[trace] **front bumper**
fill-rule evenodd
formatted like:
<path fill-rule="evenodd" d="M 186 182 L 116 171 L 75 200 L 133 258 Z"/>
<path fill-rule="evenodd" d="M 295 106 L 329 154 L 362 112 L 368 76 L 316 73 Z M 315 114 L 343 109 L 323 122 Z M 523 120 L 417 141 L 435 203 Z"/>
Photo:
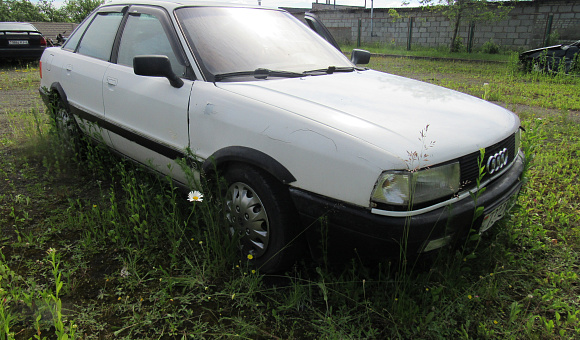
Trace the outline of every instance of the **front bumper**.
<path fill-rule="evenodd" d="M 355 251 L 376 255 L 399 251 L 403 249 L 407 252 L 420 252 L 426 249 L 433 249 L 444 246 L 455 239 L 461 239 L 467 236 L 471 230 L 479 231 L 484 217 L 518 193 L 522 185 L 521 178 L 524 167 L 524 155 L 520 152 L 510 168 L 498 178 L 487 184 L 485 190 L 477 200 L 477 207 L 484 207 L 484 213 L 474 220 L 475 202 L 470 196 L 454 203 L 425 213 L 402 217 L 383 216 L 371 213 L 370 209 L 354 206 L 295 188 L 290 189 L 292 197 L 304 225 L 311 250 L 315 252 L 322 239 L 323 247 L 335 248 L 341 252 Z"/>

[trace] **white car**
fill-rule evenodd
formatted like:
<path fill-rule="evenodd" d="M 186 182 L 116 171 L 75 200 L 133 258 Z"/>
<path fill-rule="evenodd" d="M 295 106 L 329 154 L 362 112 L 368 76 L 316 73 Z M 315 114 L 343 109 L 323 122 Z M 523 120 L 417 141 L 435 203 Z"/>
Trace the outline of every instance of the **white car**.
<path fill-rule="evenodd" d="M 296 260 L 299 236 L 305 234 L 312 251 L 321 242 L 321 227 L 332 246 L 371 252 L 402 247 L 409 252 L 425 252 L 441 247 L 473 230 L 483 232 L 502 216 L 520 189 L 524 157 L 519 148 L 520 122 L 516 115 L 489 102 L 441 87 L 355 66 L 369 61 L 369 52 L 354 50 L 351 61 L 302 22 L 283 10 L 190 1 L 145 1 L 109 3 L 95 10 L 71 35 L 62 47 L 46 49 L 41 60 L 41 94 L 63 128 L 74 134 L 79 128 L 117 151 L 182 183 L 188 182 L 174 160 L 187 157 L 186 149 L 191 149 L 196 157 L 194 170 L 211 175 L 218 169 L 230 186 L 223 198 L 230 232 L 239 234 L 242 253 L 252 255 L 256 266 L 266 273 L 283 269 Z M 479 188 L 485 187 L 476 204 L 484 209 L 483 215 L 474 219 L 475 203 L 471 195 Z M 478 162 L 486 169 L 480 177 Z"/>

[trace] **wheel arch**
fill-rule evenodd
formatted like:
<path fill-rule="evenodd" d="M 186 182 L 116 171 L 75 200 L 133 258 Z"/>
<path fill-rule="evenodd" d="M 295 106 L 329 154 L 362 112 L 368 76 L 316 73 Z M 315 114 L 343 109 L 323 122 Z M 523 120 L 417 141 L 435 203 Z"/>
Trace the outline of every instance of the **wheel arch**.
<path fill-rule="evenodd" d="M 58 99 L 66 109 L 70 111 L 70 109 L 66 93 L 60 83 L 56 82 L 52 84 L 51 83 L 50 89 L 48 95 L 50 96 L 49 98 L 49 102 L 56 98 L 51 97 L 55 94 L 58 98 Z M 57 104 L 55 103 L 50 103 L 53 104 Z"/>
<path fill-rule="evenodd" d="M 208 173 L 215 169 L 220 171 L 226 168 L 233 163 L 243 163 L 260 169 L 270 174 L 279 181 L 284 184 L 295 182 L 296 178 L 290 173 L 290 171 L 279 162 L 265 153 L 251 148 L 240 146 L 230 146 L 217 151 L 205 160 L 202 164 L 202 168 L 203 172 Z"/>

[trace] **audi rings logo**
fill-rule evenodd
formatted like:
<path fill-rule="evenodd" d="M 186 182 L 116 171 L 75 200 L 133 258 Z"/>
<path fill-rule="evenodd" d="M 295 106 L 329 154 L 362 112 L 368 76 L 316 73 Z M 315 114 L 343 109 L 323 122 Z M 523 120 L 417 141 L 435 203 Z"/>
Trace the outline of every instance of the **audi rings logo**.
<path fill-rule="evenodd" d="M 503 167 L 507 165 L 508 161 L 508 152 L 507 148 L 505 148 L 500 151 L 489 157 L 486 166 L 487 171 L 490 175 L 495 173 L 502 169 Z"/>

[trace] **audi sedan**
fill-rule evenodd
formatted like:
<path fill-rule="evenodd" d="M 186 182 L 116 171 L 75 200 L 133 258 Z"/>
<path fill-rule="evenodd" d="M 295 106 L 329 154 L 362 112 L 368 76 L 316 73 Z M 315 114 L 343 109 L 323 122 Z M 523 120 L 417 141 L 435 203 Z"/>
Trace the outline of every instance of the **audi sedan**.
<path fill-rule="evenodd" d="M 316 256 L 321 243 L 346 251 L 368 251 L 372 254 L 394 249 L 414 253 L 429 252 L 464 237 L 471 231 L 482 233 L 505 215 L 520 190 L 524 156 L 520 150 L 520 122 L 516 114 L 483 100 L 441 87 L 361 67 L 371 56 L 367 51 L 354 50 L 351 60 L 303 23 L 284 10 L 183 0 L 172 1 L 143 0 L 137 3 L 122 1 L 105 4 L 93 12 L 72 34 L 62 47 L 47 48 L 41 59 L 41 93 L 58 125 L 71 136 L 84 133 L 131 159 L 187 185 L 188 180 L 175 160 L 188 159 L 196 176 L 223 176 L 228 186 L 221 193 L 226 221 L 223 231 L 237 237 L 242 254 L 251 256 L 253 264 L 264 272 L 282 271 L 294 262 L 302 249 L 310 249 Z"/>
<path fill-rule="evenodd" d="M 0 59 L 17 59 L 21 60 L 26 59 L 30 59 L 39 60 L 47 46 L 47 42 L 43 35 L 30 23 L 12 22 L 0 22 Z"/>

